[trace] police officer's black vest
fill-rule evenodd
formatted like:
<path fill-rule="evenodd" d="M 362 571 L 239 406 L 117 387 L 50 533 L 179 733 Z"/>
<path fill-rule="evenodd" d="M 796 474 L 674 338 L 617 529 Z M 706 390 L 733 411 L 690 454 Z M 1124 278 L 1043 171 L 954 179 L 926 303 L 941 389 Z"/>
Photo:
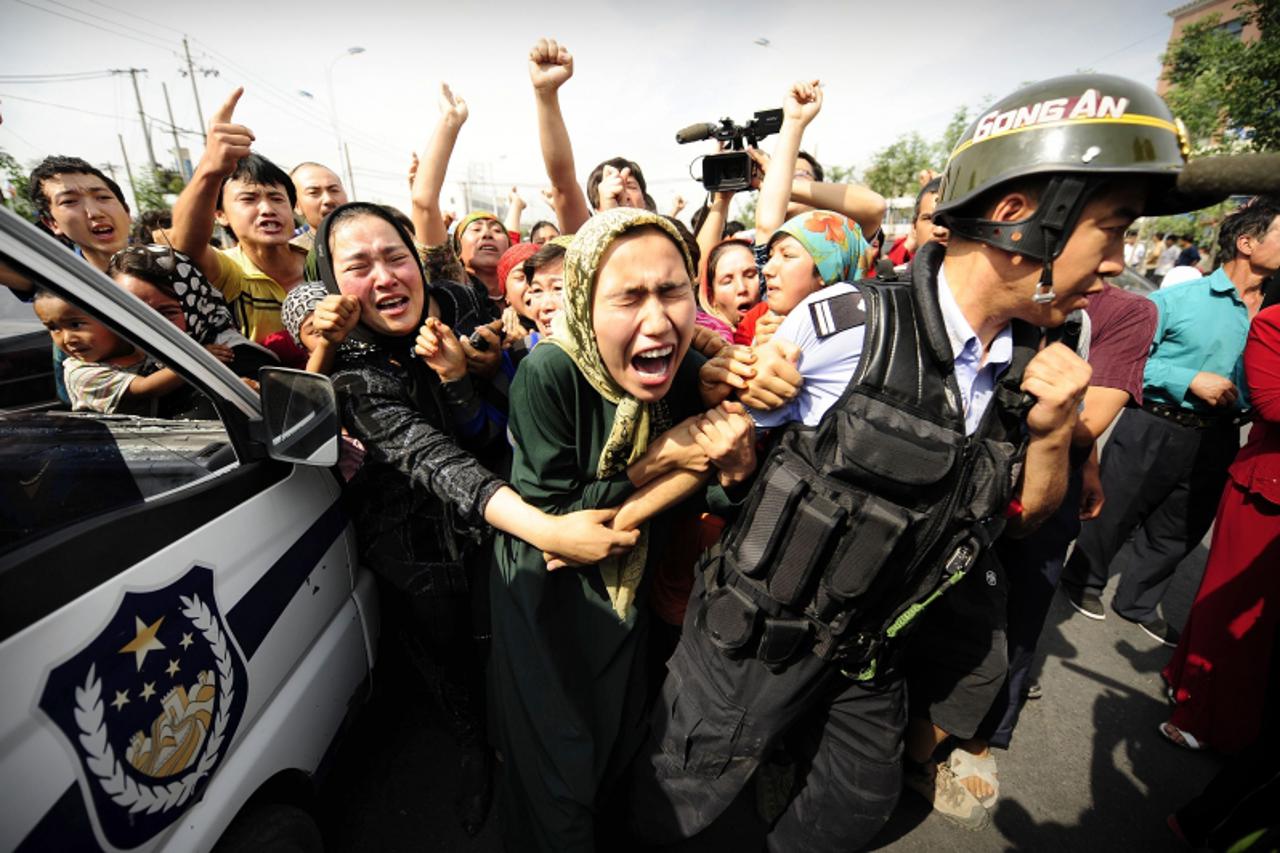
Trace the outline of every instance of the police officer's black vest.
<path fill-rule="evenodd" d="M 916 256 L 911 281 L 859 281 L 857 293 L 834 297 L 813 315 L 819 335 L 865 318 L 865 342 L 856 375 L 816 428 L 790 423 L 776 439 L 742 511 L 703 564 L 709 593 L 698 619 L 703 631 L 728 654 L 751 655 L 778 669 L 806 650 L 837 663 L 854 677 L 870 674 L 926 605 L 960 579 L 1001 530 L 1026 448 L 1024 418 L 1032 400 L 1019 390 L 1024 369 L 1038 347 L 1040 330 L 1015 321 L 1013 357 L 975 434 L 967 437 L 959 389 L 953 374 L 953 353 L 938 304 L 936 275 L 945 250 L 930 243 Z"/>

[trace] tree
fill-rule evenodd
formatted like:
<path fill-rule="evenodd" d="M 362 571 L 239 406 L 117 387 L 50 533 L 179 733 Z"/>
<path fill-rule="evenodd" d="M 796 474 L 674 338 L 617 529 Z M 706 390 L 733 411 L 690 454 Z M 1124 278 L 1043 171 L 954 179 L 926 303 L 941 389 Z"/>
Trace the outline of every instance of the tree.
<path fill-rule="evenodd" d="M 1272 0 L 1245 0 L 1235 6 L 1245 20 L 1257 26 L 1261 36 L 1250 44 L 1220 27 L 1220 16 L 1212 15 L 1187 27 L 1164 56 L 1164 78 L 1171 86 L 1165 98 L 1174 113 L 1185 123 L 1193 147 L 1199 154 L 1238 150 L 1280 150 L 1280 29 L 1280 4 Z"/>
<path fill-rule="evenodd" d="M 938 168 L 937 145 L 926 141 L 920 133 L 912 132 L 901 136 L 888 146 L 873 154 L 871 166 L 865 172 L 866 183 L 873 190 L 888 198 L 910 195 L 915 195 L 919 188 L 918 174 L 921 170 Z"/>
<path fill-rule="evenodd" d="M 957 109 L 939 137 L 929 143 L 918 131 L 902 135 L 890 145 L 873 155 L 871 166 L 865 171 L 865 182 L 869 187 L 887 198 L 916 195 L 920 186 L 919 173 L 925 170 L 938 171 L 944 166 L 952 150 L 970 124 L 970 113 L 968 107 L 962 106 Z"/>
<path fill-rule="evenodd" d="M 0 201 L 25 219 L 34 221 L 37 212 L 29 199 L 29 170 L 23 169 L 20 163 L 4 149 L 0 148 L 0 176 L 7 180 L 12 190 L 12 196 L 7 192 L 0 192 Z"/>
<path fill-rule="evenodd" d="M 148 212 L 169 210 L 172 206 L 166 195 L 178 195 L 184 187 L 182 176 L 173 170 L 162 167 L 153 172 L 150 168 L 144 168 L 135 186 L 135 200 L 139 209 L 134 213 L 139 214 Z"/>

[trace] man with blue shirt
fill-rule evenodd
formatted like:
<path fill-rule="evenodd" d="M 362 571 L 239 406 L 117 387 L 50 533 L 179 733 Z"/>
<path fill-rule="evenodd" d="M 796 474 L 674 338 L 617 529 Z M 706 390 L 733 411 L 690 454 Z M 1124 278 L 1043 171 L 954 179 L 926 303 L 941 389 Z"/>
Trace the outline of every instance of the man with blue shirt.
<path fill-rule="evenodd" d="M 1249 325 L 1261 305 L 1261 283 L 1280 268 L 1280 207 L 1260 200 L 1224 219 L 1220 230 L 1219 253 L 1224 265 L 1203 279 L 1151 293 L 1160 315 L 1145 373 L 1142 405 L 1129 407 L 1119 419 L 1102 455 L 1102 483 L 1107 499 L 1100 517 L 1086 524 L 1062 578 L 1070 604 L 1090 619 L 1106 618 L 1100 597 L 1112 566 L 1121 578 L 1111 609 L 1166 646 L 1175 646 L 1179 634 L 1158 615 L 1157 607 L 1179 563 L 1198 544 L 1211 525 L 1226 480 L 1227 469 L 1239 447 L 1239 428 L 1248 406 L 1241 358 Z"/>

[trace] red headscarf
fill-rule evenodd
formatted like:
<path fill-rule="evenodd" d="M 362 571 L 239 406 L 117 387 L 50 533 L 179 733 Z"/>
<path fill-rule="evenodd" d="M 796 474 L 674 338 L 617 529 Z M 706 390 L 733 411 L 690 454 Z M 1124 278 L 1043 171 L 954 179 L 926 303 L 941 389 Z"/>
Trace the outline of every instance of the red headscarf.
<path fill-rule="evenodd" d="M 501 255 L 497 269 L 497 276 L 500 289 L 505 294 L 506 282 L 510 272 L 517 267 L 522 265 L 542 247 L 535 244 L 526 242 L 522 242 L 512 246 Z"/>

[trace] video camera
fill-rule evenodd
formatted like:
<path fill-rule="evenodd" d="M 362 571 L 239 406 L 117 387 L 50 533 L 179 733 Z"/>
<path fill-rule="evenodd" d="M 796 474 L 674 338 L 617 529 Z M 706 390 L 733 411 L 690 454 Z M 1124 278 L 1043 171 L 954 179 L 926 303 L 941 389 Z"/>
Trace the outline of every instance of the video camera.
<path fill-rule="evenodd" d="M 702 161 L 702 183 L 708 192 L 733 192 L 750 189 L 754 164 L 745 150 L 746 146 L 757 147 L 759 140 L 779 131 L 783 121 L 783 109 L 757 111 L 745 126 L 736 125 L 731 118 L 722 118 L 719 123 L 701 123 L 689 126 L 677 132 L 676 142 L 683 144 L 714 138 L 724 143 L 729 150 L 705 156 Z"/>

